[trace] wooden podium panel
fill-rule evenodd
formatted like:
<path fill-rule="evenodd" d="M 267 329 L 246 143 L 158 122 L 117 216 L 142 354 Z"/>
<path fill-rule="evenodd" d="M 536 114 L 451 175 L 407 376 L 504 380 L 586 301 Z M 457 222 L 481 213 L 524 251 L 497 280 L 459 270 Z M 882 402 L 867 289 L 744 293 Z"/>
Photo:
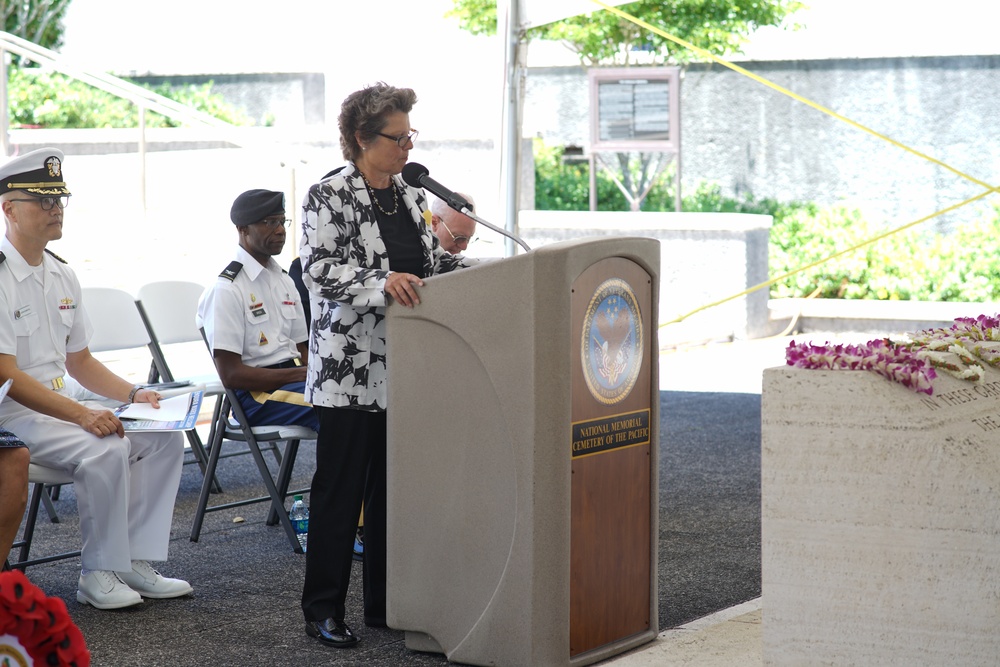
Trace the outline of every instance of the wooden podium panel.
<path fill-rule="evenodd" d="M 571 296 L 572 348 L 572 416 L 573 430 L 571 499 L 570 656 L 575 655 L 650 629 L 650 506 L 654 491 L 651 487 L 650 434 L 651 403 L 650 368 L 654 357 L 650 348 L 651 276 L 637 264 L 615 256 L 592 265 L 574 282 Z"/>

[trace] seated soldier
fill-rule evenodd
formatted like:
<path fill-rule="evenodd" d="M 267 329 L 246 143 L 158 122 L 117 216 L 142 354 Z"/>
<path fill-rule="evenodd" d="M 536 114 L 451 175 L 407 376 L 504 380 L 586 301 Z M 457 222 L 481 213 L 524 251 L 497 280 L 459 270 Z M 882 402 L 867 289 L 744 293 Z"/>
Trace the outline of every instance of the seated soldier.
<path fill-rule="evenodd" d="M 308 349 L 308 329 L 298 292 L 292 280 L 272 257 L 282 252 L 286 238 L 286 220 L 283 193 L 254 188 L 239 195 L 231 207 L 231 220 L 236 226 L 239 244 L 233 261 L 223 270 L 215 284 L 206 289 L 200 300 L 196 323 L 203 327 L 224 385 L 235 391 L 251 425 L 278 424 L 296 424 L 318 430 L 318 419 L 311 405 L 303 397 Z"/>

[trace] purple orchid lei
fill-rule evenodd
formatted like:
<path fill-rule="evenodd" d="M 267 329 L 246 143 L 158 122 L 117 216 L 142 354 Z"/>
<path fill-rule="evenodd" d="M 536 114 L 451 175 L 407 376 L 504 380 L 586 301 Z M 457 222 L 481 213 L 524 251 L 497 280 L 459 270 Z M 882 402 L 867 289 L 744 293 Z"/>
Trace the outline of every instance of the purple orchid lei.
<path fill-rule="evenodd" d="M 786 361 L 788 365 L 800 368 L 842 370 L 866 370 L 875 372 L 918 392 L 933 394 L 931 382 L 937 375 L 930 362 L 920 357 L 910 348 L 887 339 L 877 339 L 864 344 L 832 344 L 816 345 L 792 341 L 786 350 Z"/>
<path fill-rule="evenodd" d="M 862 370 L 873 371 L 918 392 L 934 394 L 931 382 L 937 375 L 936 369 L 963 380 L 981 383 L 986 374 L 984 365 L 1000 368 L 1000 316 L 979 315 L 978 317 L 958 317 L 950 327 L 938 329 L 926 329 L 910 335 L 908 341 L 894 341 L 882 338 L 859 345 L 797 343 L 793 340 L 785 351 L 785 360 L 789 366 L 838 370 Z"/>
<path fill-rule="evenodd" d="M 801 368 L 843 370 L 866 370 L 875 372 L 918 392 L 933 395 L 932 380 L 937 376 L 936 369 L 965 380 L 981 382 L 985 375 L 984 364 L 1000 368 L 1000 317 L 981 315 L 975 318 L 957 318 L 950 327 L 924 330 L 910 335 L 908 341 L 893 341 L 887 338 L 872 340 L 865 344 L 831 344 L 817 345 L 792 341 L 786 350 L 786 361 L 788 365 Z"/>

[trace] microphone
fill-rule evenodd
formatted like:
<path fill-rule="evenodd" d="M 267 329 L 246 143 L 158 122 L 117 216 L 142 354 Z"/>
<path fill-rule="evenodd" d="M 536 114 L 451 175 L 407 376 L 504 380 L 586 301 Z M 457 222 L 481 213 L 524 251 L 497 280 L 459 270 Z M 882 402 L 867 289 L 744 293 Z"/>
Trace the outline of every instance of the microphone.
<path fill-rule="evenodd" d="M 412 187 L 425 188 L 444 201 L 452 208 L 460 212 L 465 212 L 461 209 L 471 209 L 470 203 L 462 197 L 430 177 L 428 169 L 419 163 L 408 162 L 403 168 L 401 174 L 404 181 Z"/>
<path fill-rule="evenodd" d="M 403 180 L 412 187 L 425 188 L 442 200 L 450 207 L 459 212 L 464 214 L 494 231 L 517 242 L 526 251 L 530 251 L 530 247 L 519 237 L 480 218 L 472 210 L 472 206 L 462 197 L 430 177 L 428 169 L 419 163 L 408 162 L 404 166 L 401 173 Z"/>

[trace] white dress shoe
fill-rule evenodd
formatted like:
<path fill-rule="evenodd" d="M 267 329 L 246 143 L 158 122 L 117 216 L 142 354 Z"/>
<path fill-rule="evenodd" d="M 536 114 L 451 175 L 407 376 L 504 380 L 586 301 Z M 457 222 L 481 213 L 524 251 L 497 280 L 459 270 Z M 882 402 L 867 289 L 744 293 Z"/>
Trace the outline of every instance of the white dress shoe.
<path fill-rule="evenodd" d="M 80 576 L 78 585 L 77 600 L 82 604 L 89 604 L 101 610 L 122 608 L 142 603 L 142 599 L 140 595 L 126 584 L 112 571 L 95 570 Z"/>
<path fill-rule="evenodd" d="M 187 581 L 164 577 L 146 561 L 132 561 L 132 570 L 128 572 L 117 572 L 118 576 L 133 590 L 144 597 L 161 599 L 179 597 L 192 593 L 193 589 Z"/>

